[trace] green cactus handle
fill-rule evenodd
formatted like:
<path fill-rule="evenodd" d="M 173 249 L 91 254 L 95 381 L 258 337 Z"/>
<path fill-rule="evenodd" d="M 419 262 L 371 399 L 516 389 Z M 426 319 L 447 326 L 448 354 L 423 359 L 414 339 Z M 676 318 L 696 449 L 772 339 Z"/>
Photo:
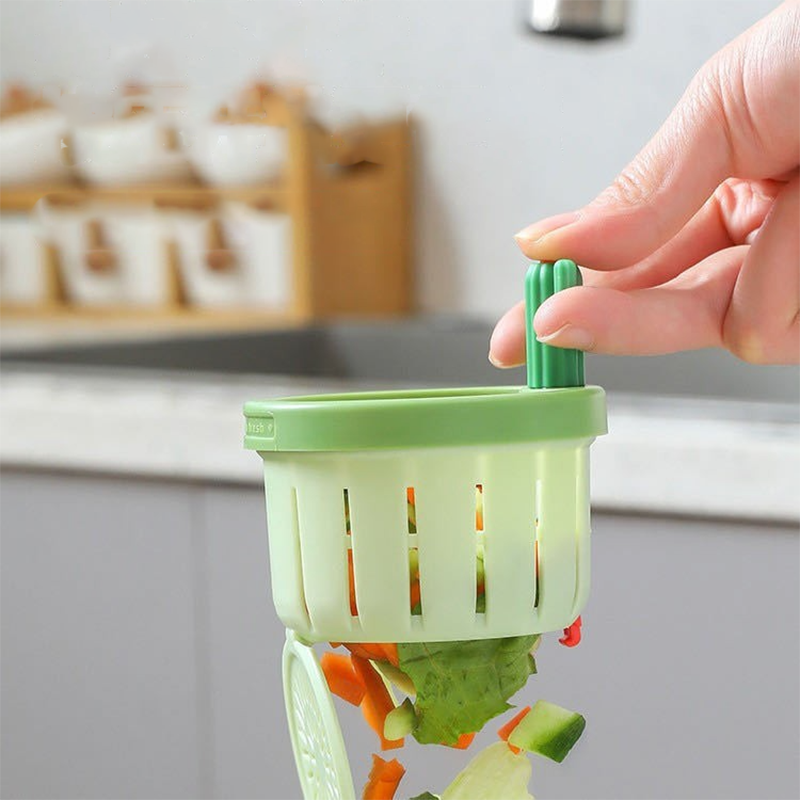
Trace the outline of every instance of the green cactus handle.
<path fill-rule="evenodd" d="M 527 368 L 527 386 L 534 389 L 584 386 L 584 354 L 580 351 L 549 346 L 538 341 L 533 328 L 533 318 L 538 308 L 548 297 L 561 290 L 582 284 L 581 274 L 575 262 L 565 259 L 554 262 L 532 262 L 528 270 L 525 283 Z"/>

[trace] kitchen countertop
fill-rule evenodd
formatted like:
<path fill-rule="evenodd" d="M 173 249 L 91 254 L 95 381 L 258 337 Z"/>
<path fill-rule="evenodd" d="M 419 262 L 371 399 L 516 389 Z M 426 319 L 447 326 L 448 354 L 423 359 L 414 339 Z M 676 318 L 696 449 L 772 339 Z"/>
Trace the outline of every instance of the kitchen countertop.
<path fill-rule="evenodd" d="M 241 409 L 244 400 L 365 387 L 350 381 L 296 378 L 199 375 L 181 377 L 166 373 L 134 372 L 118 376 L 91 370 L 30 369 L 4 371 L 0 380 L 0 467 L 99 472 L 145 477 L 260 485 L 262 478 L 258 457 L 242 448 L 243 420 Z M 648 513 L 665 513 L 798 523 L 800 514 L 797 478 L 800 473 L 800 427 L 796 407 L 781 404 L 654 397 L 610 394 L 609 399 L 609 435 L 599 438 L 592 447 L 592 503 L 598 509 Z M 369 388 L 382 388 L 375 380 Z"/>

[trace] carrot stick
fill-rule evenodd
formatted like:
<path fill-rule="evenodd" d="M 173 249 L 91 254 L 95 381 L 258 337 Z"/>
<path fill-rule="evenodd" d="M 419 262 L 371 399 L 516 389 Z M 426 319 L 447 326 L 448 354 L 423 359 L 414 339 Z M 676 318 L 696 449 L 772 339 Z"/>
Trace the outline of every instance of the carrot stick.
<path fill-rule="evenodd" d="M 361 678 L 365 687 L 365 694 L 361 704 L 362 712 L 367 722 L 380 737 L 383 751 L 404 746 L 404 739 L 388 740 L 384 737 L 384 730 L 386 715 L 395 708 L 394 703 L 382 678 L 377 672 L 369 661 L 352 653 L 351 660 L 355 671 Z"/>
<path fill-rule="evenodd" d="M 349 595 L 349 600 L 350 612 L 352 616 L 358 616 L 358 611 L 355 590 L 355 582 L 354 573 L 353 554 L 352 549 L 348 549 L 348 573 Z"/>
<path fill-rule="evenodd" d="M 368 781 L 364 788 L 362 796 L 364 800 L 393 800 L 398 786 L 405 772 L 404 768 L 397 759 L 387 762 L 377 755 L 373 754 L 373 765 L 369 775 Z"/>
<path fill-rule="evenodd" d="M 389 659 L 385 650 L 386 645 L 370 643 L 350 643 L 344 645 L 352 653 L 366 660 L 381 661 L 385 661 Z"/>
<path fill-rule="evenodd" d="M 501 740 L 508 742 L 509 737 L 515 728 L 530 711 L 532 707 L 528 706 L 523 709 L 508 722 L 501 727 L 498 731 L 498 735 Z M 519 748 L 509 744 L 508 746 L 516 753 L 520 752 Z"/>
<path fill-rule="evenodd" d="M 320 663 L 328 685 L 333 694 L 354 705 L 359 706 L 363 699 L 366 691 L 363 681 L 360 676 L 355 670 L 349 657 L 345 655 L 327 652 L 322 655 Z"/>
<path fill-rule="evenodd" d="M 410 606 L 412 610 L 421 602 L 421 593 L 419 580 L 412 580 L 410 587 Z"/>
<path fill-rule="evenodd" d="M 399 666 L 399 658 L 397 645 L 393 643 L 387 643 L 382 645 L 383 649 L 390 664 L 396 667 Z"/>
<path fill-rule="evenodd" d="M 399 657 L 397 651 L 397 645 L 392 643 L 346 643 L 345 647 L 349 649 L 352 653 L 364 659 L 372 661 L 387 661 L 395 666 L 399 666 Z"/>
<path fill-rule="evenodd" d="M 473 733 L 469 733 L 460 735 L 456 743 L 448 746 L 453 748 L 463 750 L 468 748 L 472 743 L 477 733 Z"/>

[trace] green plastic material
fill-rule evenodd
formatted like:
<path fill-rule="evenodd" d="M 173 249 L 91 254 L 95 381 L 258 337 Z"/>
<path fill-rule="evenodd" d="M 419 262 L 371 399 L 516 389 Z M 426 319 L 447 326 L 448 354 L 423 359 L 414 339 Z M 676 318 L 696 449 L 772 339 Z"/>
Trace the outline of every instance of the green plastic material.
<path fill-rule="evenodd" d="M 605 395 L 599 387 L 582 387 L 541 392 L 513 387 L 405 391 L 309 396 L 262 402 L 250 402 L 245 405 L 246 426 L 245 447 L 258 451 L 309 452 L 354 451 L 511 444 L 592 438 L 606 432 Z"/>
<path fill-rule="evenodd" d="M 293 632 L 287 631 L 283 660 L 284 695 L 294 756 L 303 793 L 304 800 L 355 800 L 354 786 L 345 746 L 332 698 L 319 663 L 311 647 L 299 640 Z"/>
<path fill-rule="evenodd" d="M 526 316 L 527 376 L 528 387 L 534 389 L 583 386 L 585 382 L 584 375 L 584 357 L 581 351 L 554 347 L 544 344 L 537 339 L 533 327 L 533 318 L 540 305 L 556 292 L 582 284 L 581 273 L 574 261 L 563 259 L 554 263 L 546 262 L 533 262 L 527 272 L 525 286 Z"/>
<path fill-rule="evenodd" d="M 516 636 L 563 629 L 580 614 L 590 587 L 588 453 L 592 438 L 565 441 L 379 451 L 305 453 L 263 452 L 272 594 L 280 620 L 309 641 L 372 642 L 452 641 Z M 411 613 L 409 550 L 418 550 L 421 615 Z M 478 551 L 482 548 L 486 611 L 476 611 Z M 406 496 L 408 487 L 415 489 L 416 533 L 410 533 Z M 349 600 L 349 564 L 352 557 L 357 614 L 352 614 Z M 476 485 L 482 486 L 483 531 L 476 526 Z M 347 534 L 344 498 L 346 489 L 351 525 Z"/>
<path fill-rule="evenodd" d="M 530 318 L 543 298 L 581 280 L 573 261 L 532 266 L 526 287 L 530 389 L 508 387 L 323 395 L 247 403 L 245 447 L 259 451 L 264 463 L 272 592 L 277 613 L 288 629 L 284 658 L 284 692 L 294 753 L 305 800 L 351 800 L 356 795 L 330 691 L 309 642 L 421 642 L 484 639 L 533 634 L 565 628 L 580 614 L 589 593 L 589 448 L 594 438 L 607 431 L 603 389 L 583 386 L 583 354 L 544 346 L 531 339 Z M 411 563 L 418 565 L 420 600 L 411 613 Z M 476 494 L 482 498 L 482 524 L 477 523 Z M 478 603 L 478 572 L 485 588 Z M 413 487 L 413 516 L 407 497 Z"/>

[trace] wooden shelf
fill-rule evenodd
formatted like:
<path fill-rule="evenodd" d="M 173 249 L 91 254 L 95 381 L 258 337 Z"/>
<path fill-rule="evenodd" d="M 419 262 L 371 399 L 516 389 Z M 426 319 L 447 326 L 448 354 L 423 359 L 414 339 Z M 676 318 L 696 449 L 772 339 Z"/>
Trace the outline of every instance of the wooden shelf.
<path fill-rule="evenodd" d="M 96 325 L 99 330 L 108 327 L 223 329 L 262 328 L 343 318 L 397 316 L 409 313 L 412 307 L 411 129 L 406 119 L 359 127 L 351 132 L 334 135 L 298 113 L 287 118 L 288 154 L 283 177 L 269 184 L 227 188 L 204 185 L 198 181 L 152 185 L 98 187 L 75 183 L 0 187 L 0 213 L 28 214 L 42 197 L 65 204 L 92 201 L 125 204 L 146 204 L 161 208 L 205 208 L 221 201 L 239 201 L 288 214 L 291 219 L 290 294 L 285 311 L 194 307 L 188 300 L 175 243 L 170 241 L 170 286 L 161 309 L 126 307 L 85 308 L 70 304 L 57 251 L 49 246 L 46 296 L 37 308 L 0 307 L 0 319 L 5 327 L 41 323 L 50 326 Z"/>
<path fill-rule="evenodd" d="M 98 201 L 128 204 L 152 204 L 162 206 L 190 206 L 215 203 L 222 201 L 236 201 L 269 206 L 284 211 L 287 205 L 285 185 L 281 180 L 269 184 L 239 187 L 214 187 L 195 182 L 187 182 L 171 184 L 103 187 L 89 186 L 73 183 L 36 186 L 0 187 L 0 212 L 29 213 L 38 201 L 47 195 L 58 202 L 71 203 Z"/>
<path fill-rule="evenodd" d="M 19 329 L 36 325 L 90 326 L 111 329 L 151 329 L 155 327 L 163 330 L 200 328 L 205 329 L 265 329 L 298 325 L 302 322 L 296 313 L 285 311 L 248 308 L 207 308 L 189 307 L 139 308 L 110 306 L 99 308 L 74 308 L 64 307 L 42 308 L 3 307 L 0 313 L 0 329 Z"/>

